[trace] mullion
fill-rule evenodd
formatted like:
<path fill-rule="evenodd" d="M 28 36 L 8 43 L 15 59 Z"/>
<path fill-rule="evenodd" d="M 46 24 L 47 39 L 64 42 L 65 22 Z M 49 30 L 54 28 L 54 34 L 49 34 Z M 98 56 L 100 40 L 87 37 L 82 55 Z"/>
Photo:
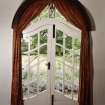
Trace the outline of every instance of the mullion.
<path fill-rule="evenodd" d="M 71 92 L 72 90 L 71 94 L 72 92 L 72 101 L 74 98 L 74 91 L 73 93 L 74 89 L 74 73 L 75 65 L 74 52 L 75 54 L 74 49 L 74 39 L 72 37 L 72 87 Z"/>
<path fill-rule="evenodd" d="M 61 47 L 67 51 L 70 52 L 70 49 L 67 48 L 62 46 L 61 44 L 57 43 L 55 44 L 60 47 Z"/>

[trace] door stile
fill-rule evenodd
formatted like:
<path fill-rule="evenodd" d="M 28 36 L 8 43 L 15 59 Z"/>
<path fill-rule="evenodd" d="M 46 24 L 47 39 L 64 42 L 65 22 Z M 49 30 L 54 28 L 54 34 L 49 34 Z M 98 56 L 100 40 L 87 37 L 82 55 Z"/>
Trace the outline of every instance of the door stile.
<path fill-rule="evenodd" d="M 55 24 L 53 24 L 52 27 L 52 36 L 51 34 L 52 38 L 52 43 L 51 52 L 52 50 L 51 55 L 51 65 L 52 63 L 51 70 L 51 95 L 54 95 L 55 88 L 54 84 L 55 86 L 55 66 L 56 64 L 55 59 L 55 55 L 56 41 L 56 31 Z"/>
<path fill-rule="evenodd" d="M 48 90 L 50 98 L 50 105 L 52 105 L 53 104 L 54 105 L 54 79 L 55 75 L 54 76 L 55 72 L 55 49 L 56 45 L 55 41 L 56 41 L 55 37 L 56 35 L 55 24 L 51 24 L 53 25 L 49 26 L 48 31 L 48 66 L 51 66 L 47 68 L 49 68 L 48 71 Z"/>
<path fill-rule="evenodd" d="M 47 49 L 48 53 L 47 51 L 48 55 L 48 91 L 49 101 L 49 105 L 51 105 L 51 93 L 52 89 L 51 87 L 52 81 L 51 83 L 52 76 L 51 78 L 52 74 L 51 75 L 52 67 L 52 60 L 50 59 L 52 59 L 51 55 L 53 51 L 52 50 L 52 26 L 51 24 L 48 28 L 48 43 L 47 41 L 48 51 Z"/>

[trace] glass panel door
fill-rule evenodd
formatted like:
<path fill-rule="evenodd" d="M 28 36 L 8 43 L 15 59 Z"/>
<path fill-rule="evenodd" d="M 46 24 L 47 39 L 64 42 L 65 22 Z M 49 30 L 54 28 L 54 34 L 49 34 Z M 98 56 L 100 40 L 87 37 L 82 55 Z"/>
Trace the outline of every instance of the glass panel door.
<path fill-rule="evenodd" d="M 48 101 L 49 100 L 50 105 L 51 105 L 52 101 L 51 100 L 53 94 L 57 103 L 59 99 L 61 104 L 63 99 L 66 100 L 77 100 L 78 98 L 79 78 L 79 74 L 80 54 L 80 39 L 72 37 L 71 36 L 71 35 L 66 33 L 66 30 L 64 31 L 56 27 L 56 24 L 53 24 L 49 22 L 50 25 L 48 27 L 44 28 L 38 29 L 35 34 L 28 36 L 30 35 L 25 36 L 23 33 L 22 46 L 22 75 L 23 91 L 24 99 L 26 99 L 34 97 L 35 100 L 36 98 L 38 103 L 39 102 L 44 99 Z M 43 105 L 43 103 L 39 104 L 42 105 Z M 56 104 L 54 105 L 58 105 L 60 104 Z M 46 97 L 43 96 L 48 96 Z"/>
<path fill-rule="evenodd" d="M 40 93 L 46 90 L 48 90 L 48 69 L 47 65 L 48 61 L 48 48 L 47 44 L 48 38 L 48 29 L 44 29 L 40 31 L 35 34 L 31 35 L 31 36 L 29 35 L 25 36 L 27 35 L 23 34 L 22 45 L 22 73 L 23 75 L 22 74 L 23 93 L 24 99 L 31 98 L 31 97 L 36 96 Z"/>
<path fill-rule="evenodd" d="M 69 36 L 71 35 L 64 34 L 66 33 L 58 29 L 57 28 L 56 26 L 56 40 L 55 40 L 56 42 L 55 51 L 56 49 L 55 54 L 55 80 L 54 78 L 55 82 L 54 84 L 55 92 L 58 92 L 64 95 L 64 96 L 69 98 L 73 100 L 78 100 L 78 96 L 79 82 L 79 72 L 80 56 L 80 39 Z"/>

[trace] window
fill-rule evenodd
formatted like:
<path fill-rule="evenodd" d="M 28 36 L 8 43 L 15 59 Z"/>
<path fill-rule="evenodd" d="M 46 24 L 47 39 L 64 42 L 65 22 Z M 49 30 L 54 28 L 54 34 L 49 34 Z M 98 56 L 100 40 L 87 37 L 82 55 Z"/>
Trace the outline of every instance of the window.
<path fill-rule="evenodd" d="M 50 38 L 48 37 L 49 33 L 49 26 L 43 27 L 43 23 L 42 22 L 42 26 L 35 29 L 34 29 L 33 25 L 37 24 L 40 21 L 44 19 L 44 20 L 51 19 L 59 19 L 65 22 L 66 25 L 66 21 L 65 19 L 54 6 L 52 10 L 50 7 L 46 7 L 38 17 L 33 20 L 27 28 L 23 31 L 22 46 L 22 71 L 23 77 L 22 75 L 23 85 L 23 91 L 24 99 L 30 98 L 36 96 L 43 91 L 46 91 L 48 88 L 48 69 L 47 71 L 48 56 L 50 56 L 49 51 L 48 45 L 50 41 L 51 37 Z M 79 79 L 80 59 L 80 46 L 81 42 L 80 38 L 72 37 L 73 35 L 72 36 L 56 28 L 56 38 L 55 44 L 56 42 L 55 51 L 55 60 L 54 58 L 55 64 L 55 73 L 54 86 L 55 90 L 56 90 L 64 94 L 64 96 L 65 96 L 77 101 L 78 97 L 79 85 Z M 54 51 L 50 49 L 52 53 Z M 54 40 L 53 43 L 51 44 L 54 44 Z M 31 31 L 28 30 L 32 29 L 31 30 Z"/>

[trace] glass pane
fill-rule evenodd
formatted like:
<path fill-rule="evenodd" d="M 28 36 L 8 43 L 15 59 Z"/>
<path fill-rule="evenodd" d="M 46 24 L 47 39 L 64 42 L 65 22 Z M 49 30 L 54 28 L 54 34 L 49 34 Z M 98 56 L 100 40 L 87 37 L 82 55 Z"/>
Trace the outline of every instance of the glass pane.
<path fill-rule="evenodd" d="M 47 38 L 48 30 L 46 29 L 41 31 L 40 32 L 40 45 L 46 43 L 47 43 Z"/>
<path fill-rule="evenodd" d="M 22 45 L 21 43 L 22 46 L 21 47 L 22 54 L 25 54 L 23 53 L 28 51 L 28 45 L 29 39 L 23 37 L 23 39 L 21 41 Z"/>
<path fill-rule="evenodd" d="M 29 63 L 28 58 L 28 47 L 29 39 L 24 37 L 23 38 L 21 41 L 22 45 L 21 43 L 21 48 L 22 56 L 21 54 L 22 58 L 22 83 L 23 93 L 23 97 L 26 98 L 28 97 L 28 88 L 26 84 L 28 79 L 28 61 Z"/>
<path fill-rule="evenodd" d="M 32 81 L 34 81 L 32 80 L 37 81 L 37 72 L 38 66 L 36 62 L 35 65 L 30 66 L 30 75 L 29 73 L 30 77 L 30 81 L 31 79 Z"/>
<path fill-rule="evenodd" d="M 37 68 L 38 64 L 38 51 L 36 50 L 30 53 L 30 65 L 29 78 L 30 80 L 34 80 L 34 81 L 38 78 L 36 77 L 37 75 L 37 70 L 38 66 Z"/>
<path fill-rule="evenodd" d="M 28 97 L 28 87 L 27 86 L 23 84 L 22 86 L 23 90 L 23 97 L 26 98 Z"/>
<path fill-rule="evenodd" d="M 55 89 L 61 92 L 63 91 L 63 64 L 56 60 L 56 65 L 55 78 Z"/>
<path fill-rule="evenodd" d="M 45 59 L 47 59 L 47 45 L 44 46 L 40 48 L 40 53 L 39 60 L 41 61 Z"/>
<path fill-rule="evenodd" d="M 31 50 L 36 48 L 38 45 L 38 34 L 34 34 L 36 35 L 30 37 L 30 48 Z"/>
<path fill-rule="evenodd" d="M 64 82 L 65 80 L 64 85 L 64 92 L 65 96 L 69 97 L 70 99 L 72 96 L 72 92 L 71 94 L 72 88 L 72 68 L 71 68 L 67 66 L 65 66 L 65 69 L 64 74 L 65 72 L 64 77 Z"/>
<path fill-rule="evenodd" d="M 65 50 L 65 63 L 70 65 L 71 67 L 72 63 L 72 51 L 68 50 Z"/>
<path fill-rule="evenodd" d="M 54 18 L 54 17 L 59 19 L 65 20 L 64 16 L 62 16 L 62 14 L 57 10 L 57 8 L 56 8 L 53 10 L 54 9 L 50 10 L 50 11 L 54 11 L 54 12 L 51 12 L 49 13 L 49 9 L 51 8 L 49 6 L 45 7 L 45 9 L 40 14 L 39 16 L 36 17 L 35 19 L 32 20 L 33 23 L 35 23 L 43 19 L 47 19 L 47 18 Z M 54 8 L 54 7 L 53 7 Z M 50 15 L 50 16 L 49 16 Z"/>
<path fill-rule="evenodd" d="M 35 81 L 29 84 L 29 96 L 33 96 L 37 94 L 37 81 Z"/>
<path fill-rule="evenodd" d="M 41 12 L 40 17 L 40 19 L 45 19 L 49 17 L 49 15 L 48 6 Z"/>
<path fill-rule="evenodd" d="M 78 40 L 77 38 L 73 38 L 73 45 L 72 45 L 74 50 L 79 50 L 81 45 L 81 41 L 78 37 Z"/>
<path fill-rule="evenodd" d="M 30 66 L 35 65 L 37 63 L 38 55 L 38 51 L 36 49 L 34 52 L 33 50 L 30 54 Z"/>
<path fill-rule="evenodd" d="M 29 90 L 30 89 L 29 91 L 29 95 L 32 96 L 36 94 L 37 94 L 37 90 L 38 82 L 38 74 L 37 65 L 36 64 L 30 68 L 30 76 L 29 74 L 30 78 L 30 81 L 34 81 L 34 82 L 30 83 L 29 87 L 30 86 Z"/>
<path fill-rule="evenodd" d="M 72 37 L 68 36 L 66 36 L 65 41 L 65 47 L 69 49 L 72 49 Z"/>
<path fill-rule="evenodd" d="M 63 48 L 59 46 L 56 46 L 56 53 L 57 59 L 61 59 L 61 58 L 63 55 Z"/>
<path fill-rule="evenodd" d="M 73 91 L 73 98 L 74 100 L 78 100 L 78 96 L 79 86 L 79 72 L 78 71 L 74 71 L 74 76 L 73 74 L 74 78 Z"/>
<path fill-rule="evenodd" d="M 63 48 L 60 46 L 56 45 L 56 58 L 55 56 L 56 60 L 56 64 L 55 68 L 56 66 L 55 75 L 55 89 L 60 92 L 63 92 L 63 62 L 62 64 L 63 58 Z M 63 39 L 62 38 L 62 40 L 63 40 Z M 61 44 L 61 43 L 60 42 L 60 44 Z"/>
<path fill-rule="evenodd" d="M 22 54 L 22 65 L 23 67 L 27 66 L 28 62 L 28 55 L 26 54 Z"/>
<path fill-rule="evenodd" d="M 48 76 L 47 65 L 47 61 L 46 60 L 44 61 L 41 63 L 40 62 L 39 71 L 39 75 L 38 79 L 39 77 L 39 83 L 38 81 L 39 87 L 39 92 L 41 92 L 45 90 L 47 90 L 47 82 Z"/>
<path fill-rule="evenodd" d="M 39 82 L 39 92 L 43 91 L 47 89 L 47 78 L 48 80 L 47 76 L 48 78 L 47 67 L 47 62 L 48 64 L 47 57 L 47 45 L 44 46 L 40 48 L 39 62 L 40 63 L 39 68 L 39 78 L 38 76 L 39 80 L 38 84 Z"/>
<path fill-rule="evenodd" d="M 74 58 L 74 65 L 73 76 L 74 80 L 73 89 L 73 96 L 74 94 L 73 98 L 74 100 L 78 100 L 78 96 L 79 86 L 79 75 L 80 61 L 80 55 L 75 53 Z M 77 51 L 77 53 L 78 53 L 78 52 Z"/>
<path fill-rule="evenodd" d="M 23 54 L 22 57 L 22 79 L 23 81 L 27 81 L 28 77 L 28 55 L 27 54 Z"/>
<path fill-rule="evenodd" d="M 75 50 L 74 59 L 75 69 L 78 69 L 79 71 L 80 61 L 80 50 Z"/>
<path fill-rule="evenodd" d="M 63 45 L 63 32 L 59 30 L 56 30 L 56 43 L 58 43 L 62 45 Z"/>
<path fill-rule="evenodd" d="M 23 83 L 27 81 L 28 79 L 28 67 L 26 66 L 27 67 L 22 67 L 22 79 Z"/>

